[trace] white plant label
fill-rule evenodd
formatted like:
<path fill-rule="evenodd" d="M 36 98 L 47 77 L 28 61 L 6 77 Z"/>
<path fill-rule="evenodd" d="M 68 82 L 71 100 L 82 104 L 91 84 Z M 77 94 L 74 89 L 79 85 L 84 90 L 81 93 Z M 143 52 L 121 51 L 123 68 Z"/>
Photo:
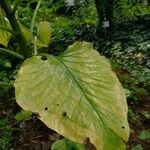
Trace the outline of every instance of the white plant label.
<path fill-rule="evenodd" d="M 109 21 L 103 21 L 102 23 L 102 27 L 105 28 L 106 28 L 110 26 Z"/>

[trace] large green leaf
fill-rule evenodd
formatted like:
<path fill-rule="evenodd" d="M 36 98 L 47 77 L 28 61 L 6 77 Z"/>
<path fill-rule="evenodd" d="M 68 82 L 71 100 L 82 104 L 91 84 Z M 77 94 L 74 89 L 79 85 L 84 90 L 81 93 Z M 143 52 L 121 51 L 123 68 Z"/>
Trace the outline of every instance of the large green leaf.
<path fill-rule="evenodd" d="M 26 60 L 19 71 L 15 82 L 16 98 L 19 105 L 25 110 L 39 113 L 40 119 L 49 127 L 53 129 L 65 137 L 75 142 L 84 143 L 88 138 L 93 143 L 98 150 L 125 150 L 125 144 L 128 140 L 129 130 L 127 119 L 127 106 L 124 91 L 116 76 L 112 71 L 108 61 L 105 57 L 99 55 L 97 51 L 92 49 L 92 44 L 85 42 L 77 42 L 72 45 L 61 55 L 57 57 L 49 55 L 47 55 L 47 58 L 39 56 L 35 56 Z"/>

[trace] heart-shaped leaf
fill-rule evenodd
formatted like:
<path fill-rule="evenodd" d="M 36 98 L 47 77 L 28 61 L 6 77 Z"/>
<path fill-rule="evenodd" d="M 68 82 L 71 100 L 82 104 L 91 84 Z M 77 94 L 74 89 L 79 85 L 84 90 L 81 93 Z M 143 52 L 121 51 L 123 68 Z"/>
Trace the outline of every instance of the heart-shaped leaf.
<path fill-rule="evenodd" d="M 98 150 L 125 150 L 125 144 L 128 140 L 129 134 L 129 129 L 127 119 L 127 107 L 125 94 L 123 89 L 114 72 L 112 71 L 108 61 L 105 57 L 99 55 L 97 51 L 92 48 L 92 44 L 85 42 L 77 42 L 72 45 L 61 55 L 57 57 L 49 55 L 45 57 L 35 56 L 26 60 L 21 67 L 20 71 L 19 71 L 15 82 L 16 98 L 19 105 L 25 110 L 39 113 L 40 118 L 46 125 L 65 137 L 75 142 L 84 143 L 88 139 L 92 143 L 93 143 Z"/>

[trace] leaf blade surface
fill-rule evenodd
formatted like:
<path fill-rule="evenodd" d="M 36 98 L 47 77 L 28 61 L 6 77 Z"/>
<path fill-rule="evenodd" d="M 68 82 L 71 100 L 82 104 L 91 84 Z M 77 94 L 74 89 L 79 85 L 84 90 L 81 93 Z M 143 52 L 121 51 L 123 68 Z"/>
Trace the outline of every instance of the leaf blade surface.
<path fill-rule="evenodd" d="M 53 129 L 62 135 L 72 140 L 83 144 L 88 137 L 98 150 L 117 150 L 124 150 L 125 146 L 124 142 L 127 142 L 129 134 L 129 129 L 127 119 L 127 106 L 124 91 L 115 74 L 111 70 L 108 60 L 104 57 L 99 55 L 97 51 L 93 50 L 92 45 L 86 42 L 77 42 L 72 45 L 61 55 L 57 57 L 51 56 L 47 56 L 47 60 L 42 60 L 41 56 L 35 56 L 25 61 L 18 74 L 15 84 L 17 103 L 26 110 L 39 113 L 41 120 L 49 127 Z"/>

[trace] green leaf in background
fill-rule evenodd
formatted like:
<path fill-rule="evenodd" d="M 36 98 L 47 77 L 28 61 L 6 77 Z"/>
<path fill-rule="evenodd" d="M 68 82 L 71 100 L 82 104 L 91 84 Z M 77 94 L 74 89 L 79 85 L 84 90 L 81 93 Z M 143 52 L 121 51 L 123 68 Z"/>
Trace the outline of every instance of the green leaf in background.
<path fill-rule="evenodd" d="M 140 133 L 139 137 L 141 140 L 148 139 L 150 139 L 150 131 L 144 130 Z"/>
<path fill-rule="evenodd" d="M 39 23 L 37 29 L 37 45 L 40 47 L 48 47 L 49 42 L 50 42 L 52 30 L 50 23 L 46 21 L 43 21 Z"/>
<path fill-rule="evenodd" d="M 146 111 L 146 112 L 141 113 L 143 114 L 145 118 L 150 119 L 150 113 Z"/>
<path fill-rule="evenodd" d="M 19 22 L 20 27 L 23 35 L 29 45 L 30 45 L 33 40 L 33 37 L 29 37 L 31 36 L 30 33 L 29 29 L 24 26 L 24 25 Z"/>
<path fill-rule="evenodd" d="M 32 113 L 33 112 L 29 111 L 21 110 L 20 112 L 15 115 L 15 119 L 19 120 L 20 121 L 28 118 Z"/>
<path fill-rule="evenodd" d="M 129 90 L 125 88 L 124 89 L 126 97 L 129 97 L 131 94 L 130 90 Z"/>
<path fill-rule="evenodd" d="M 6 59 L 1 59 L 0 57 L 0 65 L 4 67 L 11 68 L 12 66 L 10 61 Z"/>
<path fill-rule="evenodd" d="M 10 27 L 10 23 L 9 22 L 5 16 L 3 11 L 1 7 L 0 8 L 0 44 L 5 45 L 3 46 L 7 46 L 8 43 L 10 39 L 11 34 L 7 31 L 6 32 L 7 28 L 8 30 L 12 27 Z M 6 30 L 4 30 L 5 28 Z"/>
<path fill-rule="evenodd" d="M 9 125 L 9 121 L 6 119 L 0 119 L 0 150 L 6 150 L 10 149 L 12 140 L 12 138 L 11 133 L 12 135 L 11 131 L 12 131 L 10 126 Z"/>
<path fill-rule="evenodd" d="M 142 145 L 138 144 L 139 145 L 132 146 L 131 150 L 143 150 L 143 149 Z"/>
<path fill-rule="evenodd" d="M 74 142 L 67 139 L 61 139 L 63 140 L 59 140 L 54 143 L 51 148 L 53 150 L 85 150 L 85 146 Z"/>
<path fill-rule="evenodd" d="M 125 93 L 115 74 L 111 69 L 110 65 L 107 59 L 99 54 L 93 47 L 91 43 L 83 42 L 76 42 L 70 46 L 63 54 L 57 57 L 49 55 L 47 57 L 35 56 L 26 60 L 22 65 L 15 82 L 15 91 L 17 103 L 25 110 L 39 113 L 40 119 L 49 127 L 70 140 L 83 144 L 86 140 L 88 138 L 93 145 L 99 150 L 125 150 L 126 145 L 124 144 L 128 141 L 129 133 L 129 128 L 127 118 L 127 112 L 128 112 Z"/>
<path fill-rule="evenodd" d="M 49 22 L 45 21 L 43 21 L 39 23 L 37 27 L 37 45 L 40 47 L 48 47 L 49 41 L 50 43 L 52 29 Z M 30 36 L 30 32 L 29 29 L 25 27 L 25 26 L 20 23 L 19 22 L 21 29 L 22 33 L 29 45 L 32 43 L 33 45 L 34 41 L 34 38 L 31 34 Z"/>

